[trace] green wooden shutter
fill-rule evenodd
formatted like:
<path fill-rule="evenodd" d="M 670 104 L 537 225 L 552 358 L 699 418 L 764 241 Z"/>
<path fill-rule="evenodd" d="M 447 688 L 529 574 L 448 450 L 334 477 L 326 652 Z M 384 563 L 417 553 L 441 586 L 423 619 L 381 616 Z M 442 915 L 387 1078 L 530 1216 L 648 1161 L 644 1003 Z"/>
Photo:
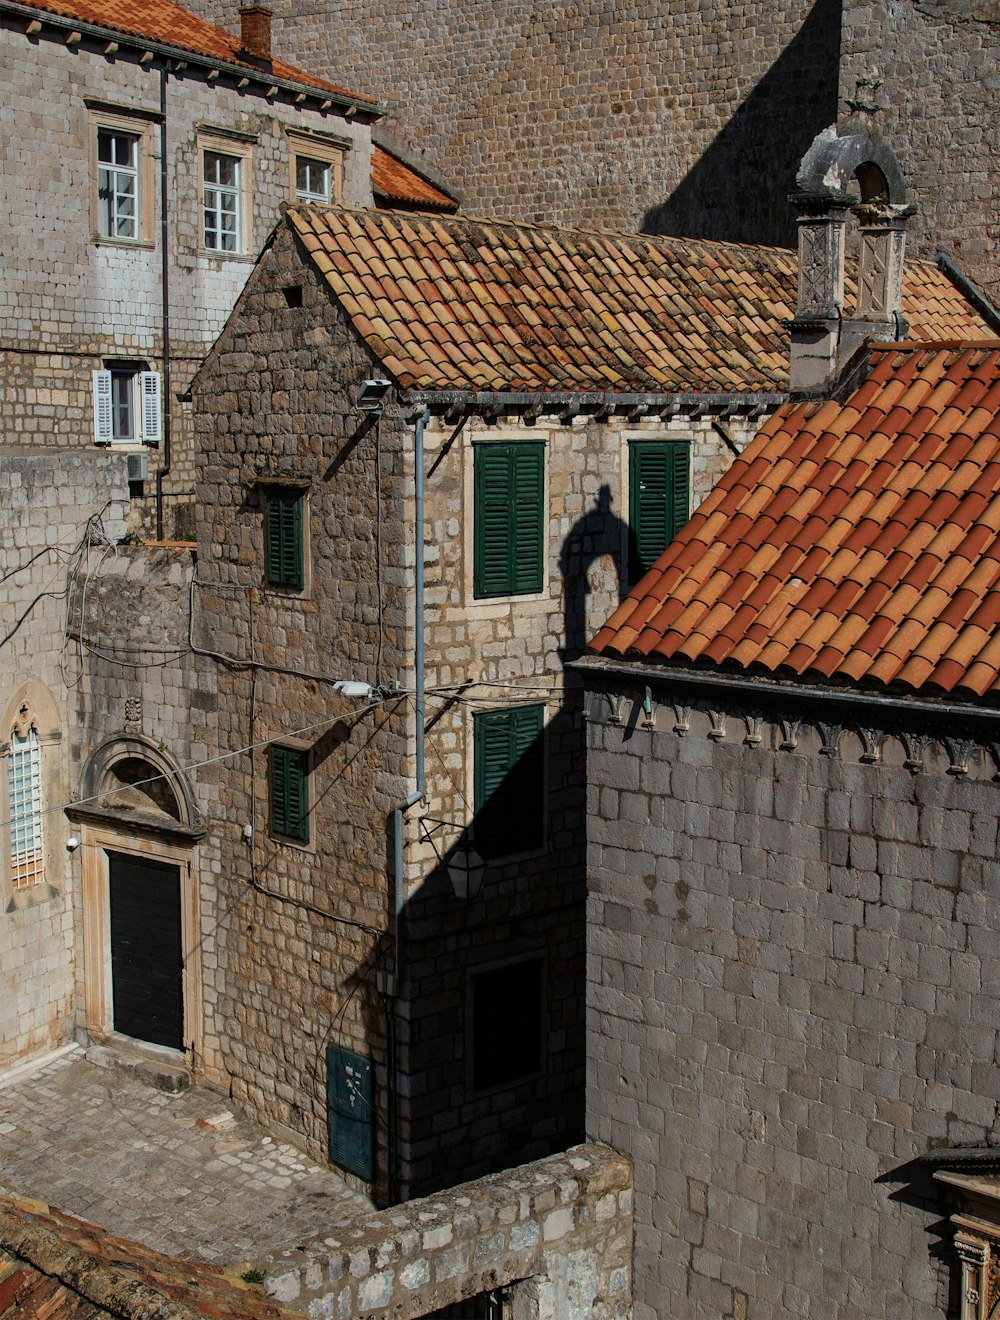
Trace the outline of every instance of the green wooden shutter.
<path fill-rule="evenodd" d="M 632 581 L 637 581 L 652 565 L 689 517 L 689 476 L 690 446 L 685 442 L 632 442 L 630 446 L 630 574 Z"/>
<path fill-rule="evenodd" d="M 545 707 L 539 705 L 485 712 L 474 717 L 475 811 L 474 837 L 477 849 L 486 857 L 532 850 L 542 845 L 544 831 L 544 784 L 542 738 Z"/>
<path fill-rule="evenodd" d="M 309 838 L 307 762 L 307 753 L 299 749 L 275 746 L 270 747 L 271 828 L 272 833 L 306 843 Z"/>
<path fill-rule="evenodd" d="M 303 494 L 292 491 L 273 490 L 268 492 L 266 498 L 266 579 L 269 585 L 302 589 L 304 582 Z"/>
<path fill-rule="evenodd" d="M 474 592 L 477 597 L 522 594 L 541 591 L 543 582 L 544 512 L 544 445 L 534 443 L 488 444 L 477 445 L 475 453 L 474 568 Z"/>

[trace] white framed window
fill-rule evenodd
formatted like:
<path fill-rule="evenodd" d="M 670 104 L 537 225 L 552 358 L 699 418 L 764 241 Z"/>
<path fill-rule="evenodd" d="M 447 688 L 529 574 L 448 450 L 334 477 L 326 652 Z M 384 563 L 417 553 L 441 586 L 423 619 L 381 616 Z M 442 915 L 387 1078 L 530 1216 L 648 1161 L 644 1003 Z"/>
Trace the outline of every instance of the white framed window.
<path fill-rule="evenodd" d="M 154 186 L 153 169 L 155 124 L 148 111 L 136 110 L 131 118 L 124 106 L 120 112 L 115 107 L 89 101 L 90 111 L 92 192 L 91 217 L 93 237 L 99 243 L 152 246 L 154 226 Z"/>
<path fill-rule="evenodd" d="M 296 201 L 308 203 L 328 203 L 332 200 L 331 185 L 331 175 L 332 167 L 330 162 L 303 155 L 295 155 L 296 183 Z"/>
<path fill-rule="evenodd" d="M 34 726 L 30 725 L 19 733 L 17 729 L 11 731 L 7 773 L 10 832 L 10 859 L 12 888 L 17 891 L 26 889 L 44 880 L 44 868 L 41 747 Z"/>
<path fill-rule="evenodd" d="M 290 201 L 300 203 L 329 204 L 339 202 L 342 196 L 343 161 L 345 152 L 351 146 L 348 141 L 327 135 L 306 133 L 288 130 L 290 173 Z"/>
<path fill-rule="evenodd" d="M 161 436 L 161 374 L 123 363 L 95 371 L 93 375 L 94 417 L 94 441 L 101 445 L 159 444 Z"/>
<path fill-rule="evenodd" d="M 140 135 L 102 126 L 98 131 L 98 175 L 99 231 L 102 236 L 117 239 L 134 240 L 139 237 L 140 180 L 139 175 L 139 153 Z"/>
<path fill-rule="evenodd" d="M 203 242 L 205 249 L 216 252 L 238 254 L 244 252 L 243 229 L 243 188 L 244 160 L 243 156 L 206 148 L 203 152 Z"/>

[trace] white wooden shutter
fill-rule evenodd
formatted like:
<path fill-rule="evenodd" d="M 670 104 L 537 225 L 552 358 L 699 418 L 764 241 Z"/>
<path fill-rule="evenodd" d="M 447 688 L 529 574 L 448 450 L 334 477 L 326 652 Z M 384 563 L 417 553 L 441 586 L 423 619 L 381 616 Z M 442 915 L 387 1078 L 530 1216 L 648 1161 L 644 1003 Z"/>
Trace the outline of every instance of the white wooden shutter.
<path fill-rule="evenodd" d="M 110 445 L 113 439 L 112 388 L 111 372 L 105 369 L 93 371 L 94 423 L 94 440 L 97 445 Z"/>
<path fill-rule="evenodd" d="M 145 443 L 159 444 L 161 437 L 161 377 L 159 372 L 140 372 L 139 377 L 141 416 L 141 438 Z"/>

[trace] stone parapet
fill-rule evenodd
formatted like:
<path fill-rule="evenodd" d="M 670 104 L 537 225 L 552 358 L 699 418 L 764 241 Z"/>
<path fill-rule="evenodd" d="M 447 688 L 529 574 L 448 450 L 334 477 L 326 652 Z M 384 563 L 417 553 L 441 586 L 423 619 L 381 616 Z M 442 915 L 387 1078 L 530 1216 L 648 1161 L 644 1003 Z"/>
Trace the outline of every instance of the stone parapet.
<path fill-rule="evenodd" d="M 407 1320 L 487 1291 L 514 1285 L 511 1298 L 514 1316 L 592 1317 L 596 1320 L 622 1320 L 631 1314 L 632 1182 L 630 1161 L 607 1147 L 589 1144 L 418 1200 L 375 1213 L 338 1228 L 335 1235 L 265 1262 L 265 1290 L 283 1306 L 321 1320 L 377 1314 Z"/>

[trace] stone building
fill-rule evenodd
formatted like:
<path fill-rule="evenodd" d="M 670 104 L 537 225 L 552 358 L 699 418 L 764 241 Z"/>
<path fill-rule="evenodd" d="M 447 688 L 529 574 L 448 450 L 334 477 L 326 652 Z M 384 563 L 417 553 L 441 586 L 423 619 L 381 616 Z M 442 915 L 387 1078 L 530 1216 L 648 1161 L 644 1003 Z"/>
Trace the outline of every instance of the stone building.
<path fill-rule="evenodd" d="M 996 341 L 857 343 L 880 323 L 895 323 L 905 207 L 893 158 L 865 138 L 821 135 L 799 169 L 801 276 L 791 355 L 792 385 L 808 393 L 776 412 L 598 634 L 578 667 L 588 690 L 588 1133 L 634 1158 L 636 1203 L 636 1316 L 774 1318 L 806 1314 L 920 1317 L 949 1314 L 949 1295 L 985 1300 L 997 1232 L 981 1214 L 992 1193 L 976 1176 L 976 1151 L 998 1142 L 996 900 L 1000 759 L 997 754 L 1000 350 Z M 861 295 L 853 322 L 843 316 L 843 182 L 854 171 L 868 197 L 861 201 L 862 239 Z M 956 1216 L 963 1273 L 956 1269 L 927 1158 L 933 1151 L 965 1203 Z"/>
<path fill-rule="evenodd" d="M 4 626 L 0 647 L 0 739 L 6 822 L 34 806 L 13 850 L 38 857 L 27 869 L 4 853 L 0 931 L 0 1067 L 60 1043 L 71 1033 L 82 985 L 81 907 L 60 807 L 78 797 L 85 761 L 105 739 L 142 729 L 176 746 L 175 725 L 192 726 L 180 688 L 164 693 L 155 681 L 145 703 L 145 724 L 125 714 L 145 681 L 135 644 L 152 639 L 116 628 L 117 608 L 107 614 L 103 663 L 125 666 L 127 692 L 106 707 L 86 690 L 90 681 L 80 641 L 67 636 L 74 575 L 95 547 L 96 561 L 126 563 L 127 551 L 108 549 L 135 527 L 169 536 L 191 536 L 194 477 L 188 388 L 192 374 L 219 332 L 267 235 L 287 200 L 369 202 L 375 193 L 393 205 L 453 208 L 454 201 L 384 149 L 372 147 L 375 104 L 271 57 L 267 11 L 249 6 L 237 39 L 167 0 L 149 6 L 95 3 L 50 5 L 0 4 L 0 64 L 5 74 L 3 204 L 10 242 L 0 277 L 0 442 Z M 20 756 L 10 735 L 31 727 L 39 745 Z M 171 651 L 176 658 L 187 645 L 185 621 Z M 134 603 L 134 576 L 118 609 Z"/>
<path fill-rule="evenodd" d="M 538 4 L 531 0 L 486 4 L 467 0 L 274 0 L 276 42 L 283 53 L 329 75 L 380 88 L 386 111 L 385 128 L 420 146 L 429 167 L 445 171 L 462 195 L 468 212 L 505 218 L 795 246 L 794 226 L 786 204 L 798 161 L 817 132 L 838 123 L 893 140 L 924 215 L 912 227 L 913 251 L 930 256 L 941 246 L 979 281 L 996 292 L 998 189 L 996 142 L 998 21 L 995 5 L 962 0 L 790 0 L 767 4 L 746 0 L 712 8 L 687 0 L 640 0 L 624 7 L 609 0 Z M 236 0 L 203 0 L 205 11 L 220 21 L 236 22 Z"/>
<path fill-rule="evenodd" d="M 207 773 L 215 803 L 206 824 L 221 862 L 213 886 L 221 941 L 213 997 L 220 1060 L 235 1095 L 319 1150 L 327 1145 L 328 1068 L 353 1067 L 369 1126 L 335 1127 L 347 1145 L 334 1157 L 391 1194 L 412 1193 L 567 1145 L 582 1126 L 584 892 L 581 689 L 566 668 L 592 632 L 788 390 L 782 319 L 792 314 L 796 263 L 782 251 L 338 209 L 290 208 L 194 384 L 199 453 L 197 574 L 192 589 L 192 644 L 215 661 L 217 747 L 252 750 L 222 760 Z M 982 336 L 987 330 L 940 271 L 920 261 L 907 267 L 906 307 L 913 325 Z"/>

